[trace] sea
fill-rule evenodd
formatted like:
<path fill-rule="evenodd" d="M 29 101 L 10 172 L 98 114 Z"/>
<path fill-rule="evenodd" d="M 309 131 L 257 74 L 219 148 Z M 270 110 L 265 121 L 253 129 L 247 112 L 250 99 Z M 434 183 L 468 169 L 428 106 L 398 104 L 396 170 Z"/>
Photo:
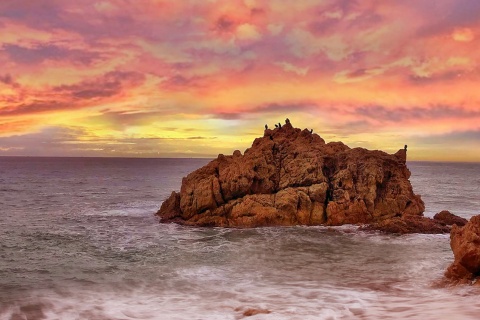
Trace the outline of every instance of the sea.
<path fill-rule="evenodd" d="M 247 229 L 201 228 L 160 223 L 154 214 L 173 190 L 179 190 L 183 176 L 207 163 L 209 159 L 48 158 L 25 157 L 1 157 L 0 162 L 0 319 L 14 320 L 51 319 L 385 319 L 480 319 L 480 288 L 474 286 L 446 287 L 442 280 L 444 272 L 453 259 L 448 235 L 395 235 L 358 231 L 355 226 L 330 227 L 275 227 Z M 466 219 L 480 213 L 480 163 L 408 162 L 414 192 L 421 195 L 426 205 L 426 217 L 445 209 Z"/>

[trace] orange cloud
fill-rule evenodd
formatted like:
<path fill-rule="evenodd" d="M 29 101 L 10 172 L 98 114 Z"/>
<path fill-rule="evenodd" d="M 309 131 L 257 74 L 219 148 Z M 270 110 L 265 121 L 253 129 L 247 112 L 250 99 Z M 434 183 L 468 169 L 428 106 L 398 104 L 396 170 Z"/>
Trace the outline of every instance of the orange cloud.
<path fill-rule="evenodd" d="M 475 36 L 474 32 L 469 28 L 456 28 L 453 33 L 452 36 L 452 37 L 455 41 L 464 42 L 470 42 L 474 40 Z"/>

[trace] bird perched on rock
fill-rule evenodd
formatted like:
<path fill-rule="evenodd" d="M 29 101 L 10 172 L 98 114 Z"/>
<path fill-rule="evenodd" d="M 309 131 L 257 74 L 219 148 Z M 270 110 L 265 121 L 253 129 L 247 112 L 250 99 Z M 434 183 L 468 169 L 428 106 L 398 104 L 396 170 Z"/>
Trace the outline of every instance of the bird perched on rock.
<path fill-rule="evenodd" d="M 280 128 L 282 127 L 282 126 L 280 122 L 278 124 L 279 129 Z"/>
<path fill-rule="evenodd" d="M 311 135 L 313 133 L 313 129 L 311 129 L 310 131 Z"/>
<path fill-rule="evenodd" d="M 275 124 L 275 127 L 278 128 L 278 124 Z"/>
<path fill-rule="evenodd" d="M 266 123 L 265 125 L 265 130 L 267 130 L 268 129 L 268 125 Z"/>
<path fill-rule="evenodd" d="M 407 145 L 405 145 L 404 147 L 405 153 L 407 150 Z"/>
<path fill-rule="evenodd" d="M 285 123 L 288 124 L 290 123 L 290 120 L 287 118 L 286 117 Z"/>

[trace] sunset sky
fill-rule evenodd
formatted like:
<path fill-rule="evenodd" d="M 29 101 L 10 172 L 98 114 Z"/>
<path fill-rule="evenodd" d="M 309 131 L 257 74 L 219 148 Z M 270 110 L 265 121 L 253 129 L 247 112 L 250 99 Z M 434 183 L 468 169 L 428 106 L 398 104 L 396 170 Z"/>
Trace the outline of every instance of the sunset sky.
<path fill-rule="evenodd" d="M 0 5 L 0 155 L 57 156 L 210 157 L 248 148 L 255 137 L 262 136 L 265 123 L 271 127 L 288 117 L 294 126 L 313 129 L 328 142 L 341 140 L 350 146 L 394 152 L 408 144 L 409 160 L 480 161 L 480 0 L 338 0 L 261 1 L 257 0 L 79 0 L 1 0 Z"/>

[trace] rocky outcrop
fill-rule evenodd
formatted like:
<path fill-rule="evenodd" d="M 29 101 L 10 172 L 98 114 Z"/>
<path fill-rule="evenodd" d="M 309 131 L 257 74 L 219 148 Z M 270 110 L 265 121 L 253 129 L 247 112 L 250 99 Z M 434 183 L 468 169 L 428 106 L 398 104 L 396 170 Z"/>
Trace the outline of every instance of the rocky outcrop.
<path fill-rule="evenodd" d="M 461 227 L 454 225 L 452 228 L 450 235 L 450 243 L 454 256 L 454 261 L 447 270 L 445 276 L 454 282 L 459 283 L 471 283 L 475 282 L 479 284 L 476 280 L 480 275 L 480 214 L 471 218 L 469 222 L 465 226 Z"/>
<path fill-rule="evenodd" d="M 221 155 L 205 166 L 191 173 L 183 179 L 180 193 L 175 192 L 164 202 L 157 213 L 163 222 L 175 222 L 188 225 L 204 226 L 243 227 L 309 225 L 367 224 L 393 218 L 420 217 L 424 210 L 424 204 L 420 197 L 414 194 L 409 180 L 410 172 L 406 166 L 406 150 L 402 149 L 393 155 L 380 151 L 371 151 L 361 148 L 351 148 L 340 142 L 327 143 L 319 136 L 306 129 L 293 128 L 288 122 L 280 128 L 265 130 L 263 137 L 255 139 L 251 148 L 247 149 L 243 155 L 237 150 L 230 156 Z"/>
<path fill-rule="evenodd" d="M 441 221 L 421 216 L 405 215 L 407 216 L 389 218 L 361 227 L 362 230 L 373 230 L 387 233 L 402 234 L 420 233 L 427 234 L 433 234 L 446 233 L 450 232 L 451 228 Z"/>
<path fill-rule="evenodd" d="M 468 220 L 461 217 L 457 216 L 446 210 L 444 210 L 440 212 L 436 214 L 435 214 L 433 218 L 438 221 L 445 223 L 446 225 L 450 225 L 464 226 L 468 221 Z"/>
<path fill-rule="evenodd" d="M 468 221 L 445 210 L 435 214 L 433 219 L 427 217 L 411 215 L 406 215 L 399 217 L 387 218 L 361 227 L 362 230 L 374 230 L 389 233 L 402 234 L 419 233 L 428 234 L 449 233 L 451 230 L 451 226 L 455 224 L 462 227 Z"/>

